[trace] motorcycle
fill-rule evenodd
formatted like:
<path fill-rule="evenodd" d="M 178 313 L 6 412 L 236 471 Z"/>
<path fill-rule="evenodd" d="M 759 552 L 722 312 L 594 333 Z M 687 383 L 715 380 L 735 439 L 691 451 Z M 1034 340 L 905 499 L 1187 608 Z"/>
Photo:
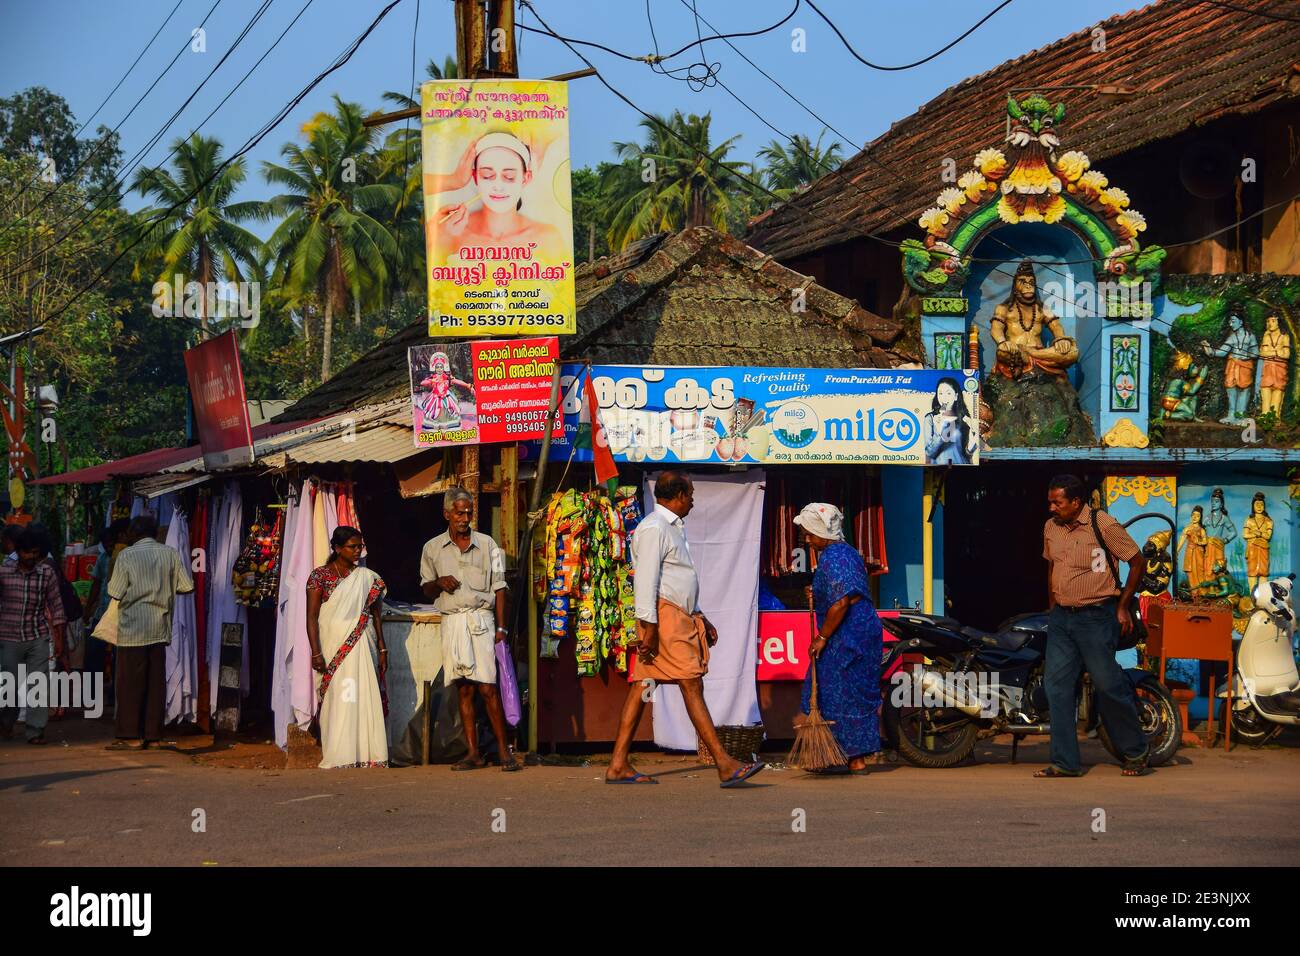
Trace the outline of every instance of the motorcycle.
<path fill-rule="evenodd" d="M 883 689 L 883 713 L 887 739 L 896 740 L 899 753 L 913 765 L 935 768 L 956 766 L 970 755 L 979 739 L 1012 733 L 1012 763 L 1015 759 L 1022 736 L 1050 734 L 1050 717 L 1043 678 L 1047 635 L 1048 612 L 1036 612 L 1012 617 L 992 633 L 964 626 L 952 618 L 905 611 L 881 621 L 895 641 L 885 654 L 881 673 L 894 673 Z M 1180 714 L 1172 695 L 1151 672 L 1135 668 L 1124 671 L 1133 686 L 1140 723 L 1149 741 L 1149 765 L 1158 766 L 1170 760 L 1178 747 L 1182 731 Z M 1077 717 L 1088 730 L 1096 729 L 1099 740 L 1117 760 L 1123 760 L 1100 721 L 1091 679 L 1085 674 L 1078 690 Z M 896 667 L 900 658 L 910 666 Z"/>
<path fill-rule="evenodd" d="M 1249 620 L 1238 650 L 1231 716 L 1228 720 L 1226 698 L 1220 705 L 1220 716 L 1223 727 L 1229 727 L 1234 739 L 1255 745 L 1263 744 L 1281 732 L 1284 725 L 1300 726 L 1300 678 L 1292 645 L 1296 622 L 1291 596 L 1295 574 L 1267 582 L 1261 581 L 1252 597 L 1257 608 Z M 1227 698 L 1226 689 L 1217 696 Z"/>

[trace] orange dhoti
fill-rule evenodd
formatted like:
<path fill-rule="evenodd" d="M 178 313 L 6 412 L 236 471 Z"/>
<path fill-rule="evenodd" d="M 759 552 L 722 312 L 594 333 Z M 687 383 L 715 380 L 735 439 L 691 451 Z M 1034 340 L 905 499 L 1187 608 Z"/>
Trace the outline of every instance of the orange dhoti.
<path fill-rule="evenodd" d="M 1254 361 L 1250 361 L 1227 357 L 1225 364 L 1225 388 L 1247 389 L 1252 388 L 1254 383 Z"/>
<path fill-rule="evenodd" d="M 636 680 L 652 679 L 658 682 L 669 683 L 701 677 L 707 673 L 709 654 L 703 615 L 698 613 L 692 615 L 668 601 L 660 599 L 657 606 L 658 620 L 658 654 L 649 664 L 637 658 L 634 675 Z M 646 623 L 638 620 L 638 630 L 643 633 Z"/>
<path fill-rule="evenodd" d="M 1262 364 L 1261 383 L 1261 389 L 1274 388 L 1285 388 L 1287 381 L 1287 364 L 1286 360 L 1264 359 Z"/>

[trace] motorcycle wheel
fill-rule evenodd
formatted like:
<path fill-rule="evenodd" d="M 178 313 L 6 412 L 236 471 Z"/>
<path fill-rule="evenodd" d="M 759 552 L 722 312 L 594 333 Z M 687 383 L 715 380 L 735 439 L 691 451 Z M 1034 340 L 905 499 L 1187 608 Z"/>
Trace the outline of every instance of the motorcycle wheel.
<path fill-rule="evenodd" d="M 1139 721 L 1148 741 L 1149 753 L 1148 764 L 1153 767 L 1167 763 L 1178 749 L 1182 732 L 1181 717 L 1176 703 L 1171 694 L 1153 675 L 1141 681 L 1135 689 L 1136 702 Z M 1124 758 L 1113 744 L 1102 721 L 1098 723 L 1097 730 L 1099 739 L 1111 755 L 1122 762 Z"/>
<path fill-rule="evenodd" d="M 887 706 L 883 709 L 888 737 L 896 738 L 898 752 L 912 765 L 928 768 L 944 768 L 954 766 L 964 761 L 973 751 L 978 735 L 978 726 L 970 717 L 953 708 L 901 708 Z"/>
<path fill-rule="evenodd" d="M 1242 708 L 1234 708 L 1229 719 L 1226 699 L 1220 703 L 1218 718 L 1220 727 L 1229 728 L 1234 741 L 1255 746 L 1263 745 L 1281 732 L 1281 726 L 1266 720 L 1252 704 Z"/>

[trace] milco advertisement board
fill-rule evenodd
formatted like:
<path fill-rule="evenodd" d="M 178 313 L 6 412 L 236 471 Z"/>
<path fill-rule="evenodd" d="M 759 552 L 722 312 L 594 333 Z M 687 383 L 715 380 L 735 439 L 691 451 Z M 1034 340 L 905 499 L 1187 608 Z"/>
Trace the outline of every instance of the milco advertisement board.
<path fill-rule="evenodd" d="M 615 460 L 694 463 L 853 463 L 923 465 L 976 465 L 979 457 L 979 383 L 973 372 L 938 370 L 858 369 L 800 369 L 733 367 L 592 366 L 593 384 Z M 584 366 L 564 365 L 562 379 L 567 443 L 575 441 L 582 417 Z M 590 460 L 590 449 L 577 448 L 574 459 Z"/>
<path fill-rule="evenodd" d="M 431 81 L 422 86 L 422 151 L 430 336 L 459 336 L 574 333 L 576 319 L 573 273 L 573 244 L 567 89 L 563 81 L 497 80 Z"/>

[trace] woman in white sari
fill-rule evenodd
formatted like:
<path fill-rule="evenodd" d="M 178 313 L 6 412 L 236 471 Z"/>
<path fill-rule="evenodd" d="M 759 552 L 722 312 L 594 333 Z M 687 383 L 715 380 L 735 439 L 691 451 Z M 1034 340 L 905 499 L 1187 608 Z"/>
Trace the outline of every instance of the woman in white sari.
<path fill-rule="evenodd" d="M 381 603 L 387 586 L 375 572 L 357 565 L 364 544 L 358 529 L 340 525 L 331 537 L 332 552 L 326 563 L 312 571 L 306 586 L 308 638 L 313 652 L 312 668 L 319 673 L 318 710 L 323 756 L 320 768 L 387 766 L 388 756 L 385 721 L 387 702 L 382 684 L 388 656 L 383 642 Z"/>

